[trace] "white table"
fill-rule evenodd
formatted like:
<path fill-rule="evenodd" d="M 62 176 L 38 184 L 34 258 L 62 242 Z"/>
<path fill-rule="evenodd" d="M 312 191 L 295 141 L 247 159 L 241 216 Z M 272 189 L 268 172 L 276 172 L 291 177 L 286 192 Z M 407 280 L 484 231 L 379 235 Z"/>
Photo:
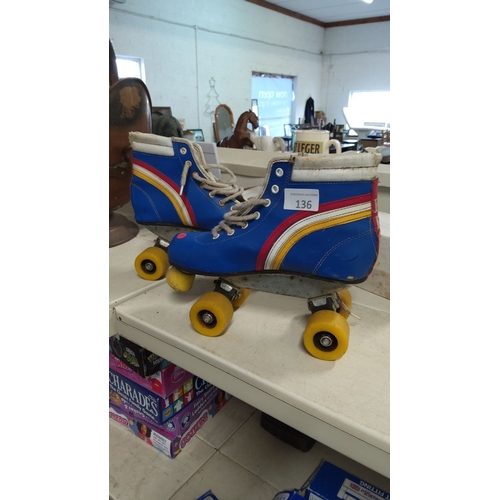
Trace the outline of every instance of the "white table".
<path fill-rule="evenodd" d="M 131 240 L 115 247 L 109 249 L 109 314 L 110 318 L 109 331 L 110 336 L 115 334 L 114 327 L 115 323 L 113 313 L 113 308 L 129 299 L 150 289 L 155 288 L 161 285 L 162 281 L 147 281 L 139 277 L 134 266 L 135 258 L 144 250 L 154 245 L 156 236 L 146 229 L 140 228 L 138 235 Z"/>
<path fill-rule="evenodd" d="M 133 265 L 136 254 L 130 259 L 130 254 L 145 249 L 144 235 L 133 242 L 110 249 L 110 286 L 115 296 L 118 289 L 122 289 L 121 298 L 113 306 L 114 316 L 113 333 L 118 333 L 207 380 L 253 406 L 381 474 L 390 478 L 389 416 L 389 300 L 356 287 L 351 288 L 353 300 L 352 312 L 361 318 L 349 317 L 351 332 L 349 349 L 343 358 L 335 362 L 319 360 L 311 356 L 302 345 L 302 335 L 309 314 L 305 300 L 253 291 L 243 306 L 236 311 L 226 333 L 214 338 L 202 336 L 192 328 L 188 316 L 190 307 L 200 295 L 213 289 L 213 279 L 197 277 L 192 289 L 185 293 L 176 293 L 164 282 L 143 282 L 144 287 L 139 287 Z M 134 291 L 128 294 L 127 285 Z"/>

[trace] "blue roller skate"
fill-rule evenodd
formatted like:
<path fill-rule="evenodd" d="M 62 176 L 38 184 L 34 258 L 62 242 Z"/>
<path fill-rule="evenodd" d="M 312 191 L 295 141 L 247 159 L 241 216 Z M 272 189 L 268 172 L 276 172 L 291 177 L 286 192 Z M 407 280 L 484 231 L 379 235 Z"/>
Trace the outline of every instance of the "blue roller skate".
<path fill-rule="evenodd" d="M 382 156 L 377 153 L 344 153 L 328 155 L 295 155 L 270 161 L 265 181 L 259 196 L 235 205 L 225 214 L 223 220 L 208 233 L 198 234 L 179 233 L 170 243 L 169 258 L 172 266 L 167 273 L 167 281 L 172 288 L 181 291 L 189 290 L 196 274 L 217 277 L 215 290 L 200 298 L 191 308 L 190 321 L 200 334 L 216 336 L 224 332 L 232 317 L 234 309 L 242 304 L 251 289 L 306 298 L 311 314 L 304 335 L 305 348 L 315 357 L 328 360 L 339 359 L 348 348 L 349 328 L 346 319 L 350 315 L 351 297 L 347 287 L 366 280 L 377 261 L 380 235 L 377 206 L 377 168 Z"/>
<path fill-rule="evenodd" d="M 137 132 L 130 132 L 129 139 L 132 149 L 133 164 L 131 188 L 131 201 L 137 223 L 145 226 L 158 237 L 153 247 L 147 249 L 136 258 L 135 265 L 136 271 L 143 279 L 156 280 L 164 276 L 169 265 L 167 253 L 169 242 L 178 231 L 209 231 L 216 225 L 235 202 L 237 198 L 241 199 L 243 189 L 237 187 L 236 178 L 230 170 L 220 165 L 207 165 L 200 145 L 184 139 Z M 226 174 L 227 180 L 221 180 L 221 173 Z"/>

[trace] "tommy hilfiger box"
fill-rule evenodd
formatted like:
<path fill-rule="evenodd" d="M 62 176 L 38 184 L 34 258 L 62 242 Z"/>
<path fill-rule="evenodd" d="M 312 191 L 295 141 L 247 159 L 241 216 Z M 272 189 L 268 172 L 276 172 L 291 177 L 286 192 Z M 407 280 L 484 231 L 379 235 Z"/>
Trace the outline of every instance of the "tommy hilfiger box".
<path fill-rule="evenodd" d="M 109 338 L 109 343 L 110 351 L 121 361 L 142 377 L 148 377 L 168 366 L 170 362 L 133 342 L 117 334 Z"/>

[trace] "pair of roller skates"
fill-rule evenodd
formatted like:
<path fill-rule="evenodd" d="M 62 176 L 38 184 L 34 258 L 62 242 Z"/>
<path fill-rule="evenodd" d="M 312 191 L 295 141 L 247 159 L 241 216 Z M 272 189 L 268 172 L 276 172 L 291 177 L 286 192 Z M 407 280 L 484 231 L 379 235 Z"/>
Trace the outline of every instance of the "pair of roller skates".
<path fill-rule="evenodd" d="M 351 153 L 316 155 L 292 154 L 288 157 L 271 160 L 260 192 L 251 198 L 236 185 L 234 175 L 219 165 L 206 165 L 200 146 L 183 139 L 158 137 L 148 134 L 130 133 L 133 152 L 133 173 L 131 199 L 137 222 L 149 228 L 160 237 L 155 246 L 136 258 L 136 271 L 145 279 L 160 279 L 165 273 L 168 284 L 177 291 L 189 291 L 196 275 L 215 277 L 215 289 L 199 299 L 190 309 L 190 321 L 197 332 L 207 336 L 218 336 L 225 332 L 236 309 L 242 305 L 252 290 L 306 298 L 311 313 L 303 337 L 304 346 L 311 355 L 323 360 L 337 360 L 346 353 L 349 341 L 349 318 L 352 299 L 348 287 L 366 280 L 377 260 L 380 236 L 377 207 L 377 168 L 382 156 L 377 153 Z M 229 180 L 223 181 L 211 172 L 216 167 L 229 175 Z"/>

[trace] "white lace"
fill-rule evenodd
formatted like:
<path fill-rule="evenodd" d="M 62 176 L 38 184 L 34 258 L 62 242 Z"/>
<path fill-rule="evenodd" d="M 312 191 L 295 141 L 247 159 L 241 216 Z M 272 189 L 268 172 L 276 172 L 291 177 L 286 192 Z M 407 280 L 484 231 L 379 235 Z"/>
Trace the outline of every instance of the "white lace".
<path fill-rule="evenodd" d="M 257 212 L 248 213 L 257 205 L 269 206 L 271 200 L 255 197 L 243 202 L 238 202 L 230 208 L 232 209 L 224 214 L 224 219 L 216 226 L 212 230 L 212 235 L 214 239 L 218 238 L 220 230 L 225 230 L 228 235 L 234 234 L 234 230 L 229 226 L 234 225 L 244 228 L 248 226 L 248 221 L 258 219 L 260 216 L 260 212 L 256 211 Z"/>
<path fill-rule="evenodd" d="M 200 182 L 200 186 L 205 189 L 210 191 L 210 196 L 213 197 L 218 194 L 225 195 L 227 196 L 218 202 L 221 206 L 225 205 L 228 201 L 233 200 L 242 194 L 244 190 L 236 185 L 236 177 L 232 171 L 226 167 L 221 165 L 207 165 L 206 169 L 199 165 L 198 167 L 204 176 L 202 176 L 197 172 L 193 172 L 193 177 L 196 181 Z M 192 165 L 192 161 L 186 161 L 181 175 L 181 185 L 180 194 L 182 195 L 186 182 L 189 169 Z M 218 179 L 213 173 L 208 170 L 213 168 L 217 168 L 231 177 L 227 180 Z"/>

